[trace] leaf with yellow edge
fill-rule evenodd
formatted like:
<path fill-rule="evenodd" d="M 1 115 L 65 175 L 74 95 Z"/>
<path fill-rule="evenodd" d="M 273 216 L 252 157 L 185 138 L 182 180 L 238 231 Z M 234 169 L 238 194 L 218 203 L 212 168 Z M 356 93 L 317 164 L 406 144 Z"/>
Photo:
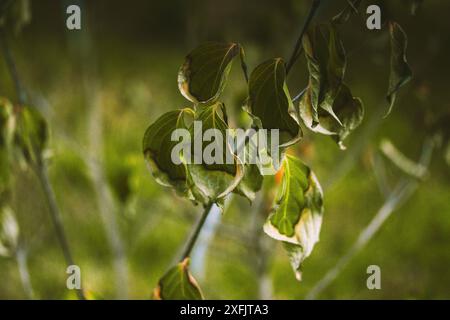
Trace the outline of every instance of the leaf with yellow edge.
<path fill-rule="evenodd" d="M 319 235 L 321 227 L 323 210 L 323 195 L 321 187 L 314 173 L 304 164 L 299 159 L 287 154 L 283 161 L 283 166 L 284 174 L 281 185 L 276 198 L 275 204 L 264 226 L 265 233 L 276 240 L 282 241 L 287 251 L 290 258 L 292 267 L 299 281 L 301 278 L 301 266 L 303 262 L 311 253 L 315 245 L 319 240 Z"/>

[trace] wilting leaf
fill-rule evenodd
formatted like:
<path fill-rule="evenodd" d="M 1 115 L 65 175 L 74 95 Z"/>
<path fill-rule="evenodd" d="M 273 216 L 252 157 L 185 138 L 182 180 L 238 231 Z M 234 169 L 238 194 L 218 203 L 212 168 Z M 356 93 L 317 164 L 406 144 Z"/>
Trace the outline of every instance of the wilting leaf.
<path fill-rule="evenodd" d="M 168 271 L 160 280 L 158 285 L 155 289 L 153 295 L 154 299 L 161 300 L 203 300 L 203 295 L 195 279 L 193 278 L 188 269 L 189 263 L 189 258 L 187 258 Z"/>
<path fill-rule="evenodd" d="M 40 164 L 42 160 L 42 155 L 47 143 L 48 133 L 47 123 L 38 110 L 35 108 L 24 106 L 19 110 L 17 120 L 17 127 L 16 136 L 18 144 L 28 162 L 31 163 Z"/>
<path fill-rule="evenodd" d="M 397 91 L 412 78 L 412 72 L 407 62 L 406 56 L 407 42 L 407 37 L 400 25 L 395 22 L 390 22 L 389 27 L 391 48 L 390 69 L 389 85 L 387 99 L 389 104 L 389 108 L 385 116 L 388 116 L 391 112 L 396 99 Z"/>
<path fill-rule="evenodd" d="M 18 242 L 19 232 L 19 228 L 12 209 L 6 206 L 0 207 L 0 256 L 4 256 L 6 257 L 14 255 L 17 248 Z"/>
<path fill-rule="evenodd" d="M 323 207 L 323 196 L 321 188 L 313 172 L 298 159 L 290 155 L 286 155 L 283 164 L 284 176 L 277 196 L 275 205 L 264 226 L 264 232 L 273 238 L 284 242 L 284 245 L 288 252 L 292 266 L 296 274 L 297 279 L 301 279 L 301 267 L 302 263 L 311 253 L 315 244 L 319 241 L 319 235 L 322 221 Z"/>
<path fill-rule="evenodd" d="M 262 188 L 263 179 L 256 161 L 257 151 L 257 135 L 255 130 L 245 135 L 242 135 L 243 140 L 242 141 L 236 138 L 234 142 L 236 149 L 234 152 L 244 164 L 244 175 L 234 192 L 247 198 L 251 202 L 253 201 L 257 192 Z M 255 159 L 251 158 L 255 157 Z"/>
<path fill-rule="evenodd" d="M 187 125 L 185 122 L 185 116 L 189 116 L 194 117 L 194 113 L 192 109 L 186 108 L 184 109 L 167 112 L 156 120 L 153 124 L 149 126 L 144 136 L 143 143 L 143 152 L 153 176 L 154 176 L 158 183 L 166 186 L 173 187 L 180 195 L 187 195 L 188 191 L 188 185 L 186 175 L 186 169 L 184 163 L 176 164 L 172 160 L 172 150 L 179 142 L 171 139 L 173 133 L 175 129 L 187 129 Z"/>
<path fill-rule="evenodd" d="M 346 67 L 346 57 L 344 48 L 335 28 L 331 25 L 315 26 L 307 31 L 303 39 L 303 44 L 309 72 L 309 80 L 307 90 L 304 95 L 311 101 L 312 120 L 311 124 L 306 124 L 310 127 L 315 127 L 319 122 L 319 109 L 325 110 L 339 122 L 341 121 L 336 115 L 333 109 L 333 104 L 343 80 Z"/>
<path fill-rule="evenodd" d="M 240 53 L 243 58 L 243 52 L 239 45 L 235 43 L 224 43 L 208 42 L 198 47 L 186 56 L 185 61 L 179 70 L 178 79 L 178 83 L 179 89 L 183 96 L 195 103 L 211 103 L 217 100 L 224 88 L 229 71 L 231 67 L 232 60 Z M 245 66 L 242 59 L 243 68 Z"/>
<path fill-rule="evenodd" d="M 282 147 L 290 145 L 296 142 L 300 139 L 302 133 L 298 121 L 294 117 L 296 116 L 291 98 L 285 81 L 286 77 L 285 62 L 280 58 L 268 60 L 257 66 L 251 74 L 249 81 L 249 97 L 245 109 L 253 118 L 257 127 L 261 129 L 279 129 L 280 145 Z"/>
<path fill-rule="evenodd" d="M 361 124 L 364 114 L 364 110 L 362 102 L 359 98 L 353 97 L 349 88 L 345 85 L 341 85 L 336 98 L 333 103 L 333 109 L 336 116 L 341 119 L 339 123 L 335 117 L 323 109 L 319 109 L 318 116 L 319 124 L 314 127 L 311 126 L 312 120 L 312 105 L 307 95 L 303 96 L 299 104 L 299 113 L 304 122 L 312 131 L 323 134 L 332 136 L 341 149 L 345 149 L 343 141 L 347 136 Z"/>
<path fill-rule="evenodd" d="M 13 138 L 15 121 L 14 120 L 13 112 L 13 108 L 10 102 L 6 99 L 0 98 L 0 193 L 4 191 L 7 186 L 9 178 L 10 166 L 9 164 L 11 148 Z"/>
<path fill-rule="evenodd" d="M 347 22 L 350 18 L 352 14 L 357 14 L 358 12 L 358 8 L 363 0 L 347 0 L 347 6 L 332 19 L 333 23 L 338 24 L 342 24 Z"/>
<path fill-rule="evenodd" d="M 234 190 L 243 177 L 243 166 L 241 161 L 234 155 L 226 137 L 228 127 L 225 107 L 222 103 L 218 102 L 215 104 L 198 109 L 196 112 L 195 122 L 190 131 L 194 141 L 192 145 L 191 159 L 184 155 L 187 166 L 192 193 L 197 200 L 205 204 L 211 202 L 216 202 Z M 209 130 L 211 135 L 203 140 L 206 136 Z M 201 123 L 202 128 L 195 127 Z M 196 144 L 200 147 L 196 149 Z"/>

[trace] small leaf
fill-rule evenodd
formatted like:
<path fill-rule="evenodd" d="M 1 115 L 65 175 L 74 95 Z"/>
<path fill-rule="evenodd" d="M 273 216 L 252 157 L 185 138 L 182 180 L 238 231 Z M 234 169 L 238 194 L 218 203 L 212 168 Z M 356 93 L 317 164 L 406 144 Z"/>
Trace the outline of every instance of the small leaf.
<path fill-rule="evenodd" d="M 154 299 L 161 300 L 204 300 L 203 295 L 195 279 L 193 278 L 188 269 L 189 263 L 189 258 L 187 258 L 169 270 L 160 280 L 158 285 L 155 289 L 153 295 Z"/>
<path fill-rule="evenodd" d="M 14 255 L 17 248 L 19 235 L 19 228 L 12 209 L 6 206 L 0 207 L 0 256 L 8 257 Z"/>
<path fill-rule="evenodd" d="M 240 53 L 243 58 L 243 52 L 238 44 L 234 43 L 223 43 L 209 42 L 199 46 L 187 55 L 185 61 L 179 70 L 178 79 L 179 90 L 185 98 L 195 103 L 211 103 L 216 101 L 224 88 L 228 74 L 230 70 L 232 60 Z M 241 59 L 243 68 L 245 65 Z"/>
<path fill-rule="evenodd" d="M 298 159 L 290 155 L 286 155 L 283 164 L 284 174 L 274 207 L 264 226 L 264 230 L 266 234 L 275 239 L 283 242 L 286 249 L 291 260 L 291 264 L 296 274 L 297 279 L 301 279 L 301 267 L 302 263 L 311 253 L 315 244 L 319 241 L 319 235 L 322 221 L 323 207 L 323 197 L 322 190 L 313 172 Z"/>
<path fill-rule="evenodd" d="M 407 37 L 400 25 L 395 22 L 390 22 L 389 25 L 390 40 L 391 46 L 390 70 L 389 85 L 387 97 L 389 108 L 385 116 L 386 118 L 390 113 L 394 105 L 396 99 L 397 91 L 412 78 L 412 72 L 407 62 L 406 56 L 407 42 Z"/>
<path fill-rule="evenodd" d="M 143 152 L 151 172 L 157 182 L 165 186 L 173 187 L 180 195 L 187 195 L 189 190 L 186 175 L 186 169 L 184 163 L 176 164 L 171 159 L 173 149 L 178 143 L 178 141 L 172 141 L 171 136 L 175 129 L 187 129 L 184 116 L 189 114 L 193 119 L 194 113 L 193 109 L 186 108 L 168 112 L 159 117 L 153 124 L 148 127 L 144 136 L 143 143 Z"/>
<path fill-rule="evenodd" d="M 245 109 L 253 118 L 257 128 L 263 129 L 279 129 L 281 147 L 286 147 L 295 143 L 300 139 L 302 133 L 297 119 L 293 119 L 296 116 L 291 98 L 286 83 L 286 75 L 285 64 L 281 58 L 277 58 L 268 60 L 257 66 L 251 74 L 249 81 L 249 97 Z"/>
<path fill-rule="evenodd" d="M 197 110 L 194 124 L 190 131 L 193 138 L 191 157 L 190 161 L 185 158 L 192 192 L 197 200 L 205 204 L 212 202 L 216 202 L 234 190 L 242 179 L 244 173 L 242 163 L 233 153 L 231 147 L 226 139 L 228 126 L 225 107 L 220 101 L 214 104 Z M 204 134 L 212 129 L 214 133 L 211 137 L 210 141 L 203 141 Z M 201 130 L 195 126 L 200 122 L 202 126 Z M 209 162 L 205 155 L 214 157 Z M 201 144 L 201 148 L 196 148 L 197 142 Z"/>
<path fill-rule="evenodd" d="M 26 160 L 30 163 L 39 164 L 42 162 L 42 158 L 46 145 L 48 137 L 48 132 L 47 123 L 38 110 L 35 108 L 25 106 L 19 109 L 17 119 L 17 127 L 16 136 L 18 144 L 22 151 Z"/>

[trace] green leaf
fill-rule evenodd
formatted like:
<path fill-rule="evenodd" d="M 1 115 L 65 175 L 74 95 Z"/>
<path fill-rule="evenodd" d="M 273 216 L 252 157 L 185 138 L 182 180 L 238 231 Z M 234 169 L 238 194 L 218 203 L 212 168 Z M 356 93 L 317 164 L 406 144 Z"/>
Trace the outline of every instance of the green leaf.
<path fill-rule="evenodd" d="M 309 127 L 315 127 L 319 122 L 318 116 L 320 108 L 326 111 L 339 122 L 341 121 L 336 115 L 333 109 L 333 104 L 343 80 L 346 67 L 346 57 L 344 48 L 335 28 L 333 25 L 321 25 L 309 29 L 303 39 L 303 44 L 309 72 L 309 80 L 307 90 L 304 96 L 309 96 L 312 108 L 312 119 L 311 123 L 305 123 Z"/>
<path fill-rule="evenodd" d="M 194 110 L 187 108 L 168 112 L 159 117 L 154 123 L 149 126 L 145 133 L 143 141 L 143 152 L 150 170 L 157 182 L 165 186 L 173 187 L 179 195 L 187 195 L 189 187 L 187 181 L 186 169 L 184 163 L 176 164 L 172 161 L 171 155 L 173 149 L 179 142 L 170 140 L 174 129 L 188 129 L 185 120 L 185 116 L 189 116 L 194 117 Z"/>
<path fill-rule="evenodd" d="M 280 147 L 286 147 L 299 141 L 302 134 L 294 108 L 286 83 L 286 73 L 284 61 L 280 58 L 274 58 L 266 61 L 257 66 L 251 74 L 249 81 L 249 97 L 246 104 L 245 109 L 253 118 L 256 127 L 262 129 L 279 129 L 280 137 Z"/>
<path fill-rule="evenodd" d="M 0 207 L 0 256 L 6 257 L 13 256 L 17 248 L 19 235 L 19 228 L 13 212 L 11 208 L 6 206 Z"/>
<path fill-rule="evenodd" d="M 189 263 L 189 258 L 187 258 L 169 270 L 160 280 L 158 285 L 154 291 L 154 298 L 158 300 L 204 300 L 203 295 L 195 279 L 193 278 L 188 269 Z"/>
<path fill-rule="evenodd" d="M 0 97 L 0 194 L 5 191 L 8 187 L 9 176 L 10 170 L 10 156 L 14 132 L 15 123 L 15 119 L 13 115 L 13 107 L 11 103 L 6 99 Z"/>
<path fill-rule="evenodd" d="M 22 151 L 26 160 L 30 163 L 39 164 L 43 161 L 42 155 L 45 149 L 48 137 L 48 132 L 47 123 L 38 110 L 35 108 L 24 106 L 18 111 L 16 136 L 18 144 Z"/>
<path fill-rule="evenodd" d="M 395 22 L 390 22 L 389 25 L 390 40 L 391 46 L 390 70 L 389 85 L 387 97 L 389 108 L 385 116 L 386 118 L 390 113 L 395 103 L 397 92 L 401 87 L 411 80 L 412 76 L 412 72 L 407 62 L 406 56 L 407 42 L 407 37 L 400 25 Z"/>
<path fill-rule="evenodd" d="M 212 103 L 216 101 L 223 90 L 226 82 L 227 77 L 231 67 L 232 60 L 240 53 L 243 58 L 243 52 L 239 44 L 233 43 L 223 43 L 209 42 L 199 46 L 187 55 L 184 62 L 179 71 L 178 76 L 178 83 L 179 89 L 183 96 L 194 103 Z M 246 66 L 242 59 L 242 66 Z"/>
<path fill-rule="evenodd" d="M 358 12 L 358 8 L 363 0 L 347 0 L 347 6 L 340 12 L 337 15 L 333 17 L 332 22 L 336 24 L 343 24 L 347 22 L 353 14 L 357 14 Z"/>
<path fill-rule="evenodd" d="M 190 132 L 195 141 L 192 143 L 191 162 L 185 159 L 187 167 L 192 193 L 197 200 L 205 204 L 212 202 L 217 202 L 235 189 L 243 177 L 243 164 L 233 153 L 230 145 L 226 138 L 228 126 L 225 106 L 220 101 L 214 104 L 197 110 L 195 120 L 202 125 L 202 130 L 196 131 L 195 125 L 191 126 Z M 203 141 L 203 135 L 210 129 L 217 130 L 217 135 L 215 134 L 211 137 L 210 141 Z M 219 160 L 209 164 L 205 159 L 205 154 L 211 155 Z M 196 141 L 201 142 L 201 148 L 195 149 Z M 227 157 L 230 157 L 232 164 L 227 164 Z M 201 159 L 202 161 L 197 161 L 194 159 Z"/>
<path fill-rule="evenodd" d="M 241 195 L 247 198 L 251 203 L 255 199 L 256 193 L 261 189 L 263 181 L 263 176 L 262 176 L 258 167 L 256 164 L 244 164 L 244 175 L 242 179 L 235 190 L 236 193 Z"/>
<path fill-rule="evenodd" d="M 277 195 L 275 205 L 264 226 L 264 230 L 266 234 L 275 239 L 283 242 L 291 260 L 291 264 L 296 274 L 297 279 L 301 279 L 301 267 L 302 263 L 311 253 L 315 244 L 319 241 L 319 235 L 322 221 L 323 207 L 323 197 L 322 190 L 317 179 L 312 171 L 298 159 L 290 155 L 287 155 L 283 161 L 283 167 L 284 173 L 281 185 Z"/>

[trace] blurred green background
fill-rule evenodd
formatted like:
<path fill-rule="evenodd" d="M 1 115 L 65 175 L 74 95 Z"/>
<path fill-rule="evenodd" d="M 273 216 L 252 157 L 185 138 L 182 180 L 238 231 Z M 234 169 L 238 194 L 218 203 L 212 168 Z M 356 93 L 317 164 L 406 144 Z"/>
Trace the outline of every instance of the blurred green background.
<path fill-rule="evenodd" d="M 177 89 L 177 72 L 186 54 L 199 43 L 208 40 L 240 42 L 245 48 L 250 71 L 265 59 L 281 56 L 288 59 L 310 5 L 310 1 L 228 0 L 116 1 L 109 0 L 81 1 L 31 0 L 31 22 L 20 33 L 8 28 L 8 40 L 30 100 L 48 119 L 50 127 L 49 170 L 75 259 L 81 268 L 83 285 L 95 297 L 148 299 L 159 278 L 176 260 L 203 209 L 177 197 L 170 189 L 158 185 L 147 170 L 141 150 L 141 141 L 147 126 L 165 111 L 189 105 Z M 365 105 L 366 115 L 362 125 L 348 138 L 346 151 L 340 151 L 330 138 L 305 131 L 305 138 L 295 148 L 302 159 L 315 171 L 325 190 L 325 210 L 320 241 L 304 265 L 302 282 L 296 281 L 282 247 L 262 233 L 262 223 L 271 201 L 273 178 L 265 179 L 265 196 L 251 206 L 241 197 L 231 199 L 224 214 L 214 213 L 192 261 L 193 272 L 208 299 L 302 299 L 349 248 L 385 201 L 374 172 L 373 159 L 384 162 L 390 186 L 394 186 L 402 173 L 379 153 L 380 140 L 387 137 L 408 157 L 417 161 L 424 140 L 435 120 L 450 109 L 448 73 L 450 69 L 449 2 L 430 0 L 424 2 L 415 15 L 410 12 L 411 1 L 364 1 L 360 13 L 341 29 L 341 33 L 348 55 L 346 81 Z M 439 299 L 450 299 L 450 173 L 441 148 L 434 151 L 428 177 L 417 190 L 386 222 L 370 242 L 317 298 L 340 299 Z M 32 172 L 22 170 L 17 166 L 14 171 L 15 177 L 12 205 L 17 217 L 25 250 L 35 298 L 62 299 L 75 297 L 65 287 L 66 276 L 64 260 L 54 234 L 40 186 Z M 389 73 L 389 40 L 386 30 L 370 31 L 365 27 L 365 8 L 373 2 L 382 6 L 383 20 L 393 19 L 401 24 L 409 37 L 408 60 L 414 72 L 414 79 L 402 89 L 392 115 L 382 120 Z M 15 259 L 0 257 L 0 299 L 26 299 Z M 232 70 L 223 101 L 236 117 L 246 93 L 245 83 L 236 64 Z M 305 86 L 307 77 L 305 62 L 301 57 L 288 79 L 292 97 Z M 65 26 L 65 9 L 71 3 L 82 7 L 82 31 L 68 31 Z M 346 1 L 323 1 L 315 21 L 326 22 L 345 6 Z M 3 58 L 0 64 L 0 95 L 18 101 Z M 366 267 L 373 264 L 381 266 L 382 290 L 368 290 Z M 126 282 L 126 289 L 117 278 Z"/>

